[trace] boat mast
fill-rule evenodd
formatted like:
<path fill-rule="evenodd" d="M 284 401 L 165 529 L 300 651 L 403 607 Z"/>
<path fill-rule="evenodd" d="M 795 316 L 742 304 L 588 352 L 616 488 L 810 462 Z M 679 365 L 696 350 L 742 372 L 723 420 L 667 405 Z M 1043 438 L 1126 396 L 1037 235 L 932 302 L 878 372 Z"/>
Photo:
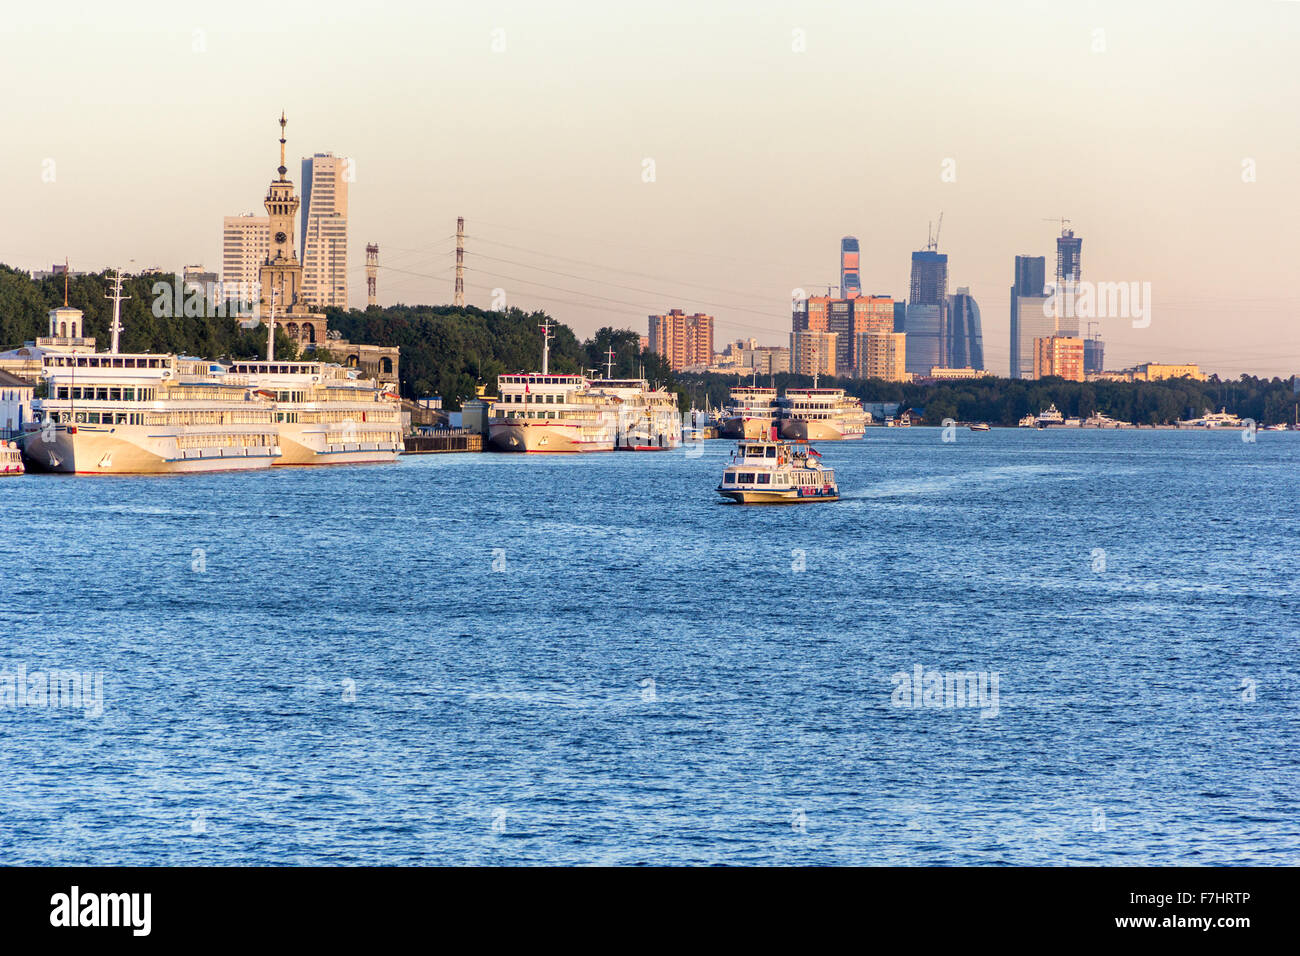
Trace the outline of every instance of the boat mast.
<path fill-rule="evenodd" d="M 275 309 L 275 286 L 273 279 L 270 295 L 270 312 L 268 328 L 267 362 L 274 362 L 274 356 Z"/>
<path fill-rule="evenodd" d="M 606 353 L 607 357 L 606 365 L 607 367 L 607 372 L 606 379 L 612 379 L 612 367 L 615 355 L 612 345 Z"/>
<path fill-rule="evenodd" d="M 542 330 L 543 338 L 542 374 L 547 376 L 549 367 L 549 340 L 551 336 L 551 329 L 549 317 L 538 327 Z"/>
<path fill-rule="evenodd" d="M 122 286 L 123 278 L 118 268 L 113 280 L 113 290 L 104 297 L 113 301 L 113 311 L 111 327 L 111 340 L 110 353 L 117 353 L 119 349 L 119 340 L 121 328 L 120 309 L 122 300 L 132 298 L 122 294 Z"/>

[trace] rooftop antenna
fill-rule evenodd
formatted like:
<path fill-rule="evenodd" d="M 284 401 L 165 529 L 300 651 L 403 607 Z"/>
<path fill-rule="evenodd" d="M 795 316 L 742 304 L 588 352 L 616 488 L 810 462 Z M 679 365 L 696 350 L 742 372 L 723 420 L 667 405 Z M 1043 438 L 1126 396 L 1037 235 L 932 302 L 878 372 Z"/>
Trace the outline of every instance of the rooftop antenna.
<path fill-rule="evenodd" d="M 606 379 L 612 379 L 612 367 L 615 356 L 615 352 L 611 345 L 606 354 L 607 358 L 606 364 L 607 370 Z"/>
<path fill-rule="evenodd" d="M 111 293 L 105 295 L 104 297 L 113 301 L 113 311 L 111 327 L 111 340 L 110 353 L 116 354 L 119 350 L 119 339 L 121 328 L 121 302 L 132 297 L 122 295 L 122 286 L 123 278 L 119 268 L 113 278 L 113 288 Z"/>
<path fill-rule="evenodd" d="M 549 374 L 549 341 L 551 337 L 551 326 L 549 317 L 547 317 L 539 327 L 542 331 L 543 337 L 543 356 L 541 373 L 545 375 Z"/>
<path fill-rule="evenodd" d="M 287 121 L 284 111 L 282 109 L 282 115 L 279 122 L 281 127 L 280 148 L 280 164 L 278 168 L 279 180 L 284 183 L 287 170 L 285 159 L 285 147 L 286 143 L 285 134 L 285 128 Z"/>

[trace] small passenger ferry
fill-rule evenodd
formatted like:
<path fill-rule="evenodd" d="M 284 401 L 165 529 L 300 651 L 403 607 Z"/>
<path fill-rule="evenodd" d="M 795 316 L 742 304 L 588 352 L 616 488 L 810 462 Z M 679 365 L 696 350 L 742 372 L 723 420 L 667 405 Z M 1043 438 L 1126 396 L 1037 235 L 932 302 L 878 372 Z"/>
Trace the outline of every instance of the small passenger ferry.
<path fill-rule="evenodd" d="M 739 441 L 717 491 L 724 497 L 741 504 L 794 503 L 838 500 L 838 490 L 833 470 L 822 467 L 819 453 L 805 442 L 749 439 Z"/>
<path fill-rule="evenodd" d="M 25 472 L 20 449 L 16 441 L 0 441 L 0 475 L 21 475 Z"/>

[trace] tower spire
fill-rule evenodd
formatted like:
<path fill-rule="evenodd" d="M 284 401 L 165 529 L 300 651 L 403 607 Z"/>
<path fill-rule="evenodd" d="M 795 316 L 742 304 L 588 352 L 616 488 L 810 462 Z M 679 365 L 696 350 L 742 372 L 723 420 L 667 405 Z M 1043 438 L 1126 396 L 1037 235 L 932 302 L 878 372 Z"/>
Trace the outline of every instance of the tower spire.
<path fill-rule="evenodd" d="M 280 181 L 285 181 L 287 170 L 285 159 L 285 148 L 286 144 L 285 133 L 285 128 L 287 121 L 284 111 L 282 111 L 282 115 L 279 122 L 281 127 L 280 148 L 280 163 L 278 170 Z"/>

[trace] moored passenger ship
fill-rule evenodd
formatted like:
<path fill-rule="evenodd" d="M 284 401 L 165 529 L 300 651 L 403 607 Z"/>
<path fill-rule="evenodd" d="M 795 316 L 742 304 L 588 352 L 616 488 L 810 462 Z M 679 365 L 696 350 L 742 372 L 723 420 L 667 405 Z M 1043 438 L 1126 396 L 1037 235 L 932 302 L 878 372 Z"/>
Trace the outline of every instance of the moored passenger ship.
<path fill-rule="evenodd" d="M 777 407 L 777 393 L 775 388 L 752 386 L 737 386 L 731 390 L 729 401 L 725 407 L 718 433 L 719 437 L 728 439 L 759 438 L 767 436 L 776 417 Z"/>
<path fill-rule="evenodd" d="M 868 416 L 859 400 L 847 395 L 842 389 L 828 388 L 791 388 L 785 390 L 783 397 L 777 401 L 777 421 L 780 437 L 787 440 L 830 441 L 861 439 L 864 435 Z"/>
<path fill-rule="evenodd" d="M 280 451 L 272 400 L 253 389 L 222 381 L 210 362 L 167 354 L 85 353 L 51 353 L 42 356 L 42 377 L 47 395 L 33 401 L 34 419 L 22 439 L 23 455 L 30 471 L 87 474 L 150 474 L 259 469 L 269 467 Z"/>
<path fill-rule="evenodd" d="M 589 382 L 591 393 L 606 401 L 616 423 L 614 450 L 633 451 L 669 450 L 680 446 L 682 439 L 682 423 L 675 394 L 664 389 L 653 388 L 645 379 L 613 379 L 607 378 Z"/>
<path fill-rule="evenodd" d="M 498 376 L 499 399 L 489 420 L 489 448 L 505 452 L 584 452 L 613 451 L 615 442 L 617 415 L 612 404 L 606 397 L 593 393 L 586 377 L 576 374 L 550 374 L 546 371 L 539 373 L 521 373 Z"/>
<path fill-rule="evenodd" d="M 256 389 L 273 399 L 282 455 L 274 462 L 278 465 L 386 463 L 394 461 L 402 448 L 401 410 L 395 393 L 389 388 L 357 377 L 357 371 L 319 362 L 282 362 L 272 361 L 236 361 L 224 372 L 228 382 Z"/>

